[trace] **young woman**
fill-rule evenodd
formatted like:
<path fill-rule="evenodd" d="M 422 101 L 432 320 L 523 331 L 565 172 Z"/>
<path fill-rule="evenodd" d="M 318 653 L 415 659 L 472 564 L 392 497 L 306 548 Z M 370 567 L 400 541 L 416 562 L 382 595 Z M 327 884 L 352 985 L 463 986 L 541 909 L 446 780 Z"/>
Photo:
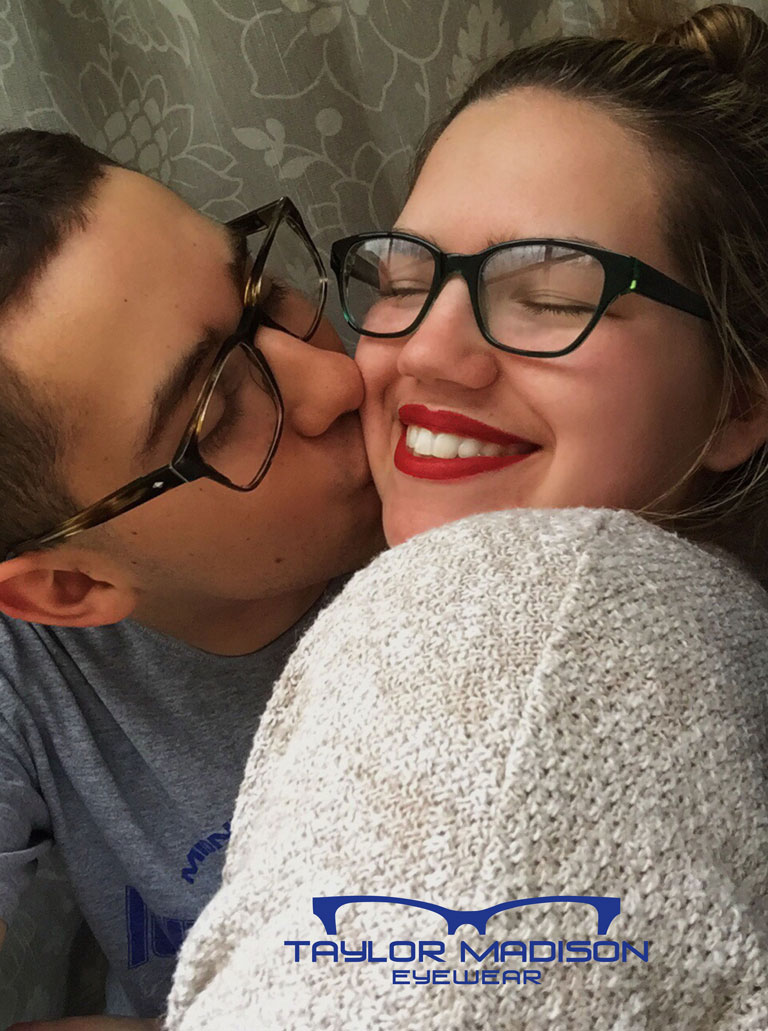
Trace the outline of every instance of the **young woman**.
<path fill-rule="evenodd" d="M 717 5 L 661 38 L 672 46 L 643 47 L 572 39 L 511 54 L 475 83 L 423 147 L 415 185 L 392 233 L 366 234 L 336 244 L 334 257 L 348 316 L 362 334 L 357 354 L 366 381 L 365 432 L 390 544 L 467 514 L 512 507 L 610 506 L 638 511 L 728 542 L 723 521 L 735 526 L 766 517 L 766 386 L 760 371 L 768 368 L 768 301 L 766 297 L 768 198 L 768 27 L 747 10 Z"/>
<path fill-rule="evenodd" d="M 717 4 L 648 43 L 583 39 L 547 43 L 511 54 L 478 80 L 425 145 L 416 181 L 395 230 L 339 241 L 333 253 L 348 319 L 362 332 L 358 355 L 366 386 L 363 427 L 393 549 L 356 576 L 300 643 L 263 719 L 241 789 L 222 888 L 185 943 L 167 1018 L 170 1031 L 237 1029 L 491 1029 L 763 1029 L 767 1026 L 768 756 L 768 604 L 758 582 L 734 557 L 760 568 L 767 432 L 768 308 L 764 288 L 768 249 L 768 27 L 749 11 Z"/>

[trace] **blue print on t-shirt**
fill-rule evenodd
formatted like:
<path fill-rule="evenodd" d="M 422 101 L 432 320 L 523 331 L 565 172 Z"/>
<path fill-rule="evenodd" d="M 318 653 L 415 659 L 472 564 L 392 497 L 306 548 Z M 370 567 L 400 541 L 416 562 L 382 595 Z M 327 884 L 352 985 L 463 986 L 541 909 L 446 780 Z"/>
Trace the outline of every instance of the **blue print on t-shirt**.
<path fill-rule="evenodd" d="M 222 826 L 222 831 L 211 834 L 207 838 L 199 840 L 187 854 L 187 866 L 182 869 L 181 876 L 188 884 L 194 884 L 195 875 L 206 856 L 225 847 L 231 836 L 231 824 L 229 820 Z"/>
<path fill-rule="evenodd" d="M 149 909 L 137 889 L 131 886 L 126 886 L 125 893 L 126 915 L 128 943 L 128 968 L 132 969 L 147 962 L 154 956 L 161 958 L 168 958 L 177 955 L 186 934 L 195 922 L 189 919 L 171 918 L 158 916 Z"/>

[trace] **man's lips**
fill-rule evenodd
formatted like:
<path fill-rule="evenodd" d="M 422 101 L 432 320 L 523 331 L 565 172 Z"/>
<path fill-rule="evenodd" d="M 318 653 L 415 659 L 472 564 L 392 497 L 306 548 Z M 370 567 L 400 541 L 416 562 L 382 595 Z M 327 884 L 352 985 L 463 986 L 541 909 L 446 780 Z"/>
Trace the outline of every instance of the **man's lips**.
<path fill-rule="evenodd" d="M 403 426 L 394 454 L 394 464 L 399 471 L 412 477 L 435 480 L 449 480 L 462 478 L 496 470 L 522 461 L 537 450 L 538 446 L 531 442 L 455 412 L 427 409 L 424 405 L 408 404 L 401 407 L 398 413 Z M 409 425 L 416 425 L 437 434 L 442 433 L 504 447 L 517 449 L 514 453 L 503 455 L 442 458 L 415 454 L 407 447 L 406 432 Z"/>
<path fill-rule="evenodd" d="M 318 469 L 326 469 L 331 476 L 331 469 L 335 469 L 337 482 L 343 482 L 346 490 L 369 489 L 372 482 L 371 470 L 365 449 L 362 429 L 358 411 L 342 413 L 321 435 L 300 438 L 309 462 Z M 278 447 L 277 460 L 281 457 L 281 449 Z"/>

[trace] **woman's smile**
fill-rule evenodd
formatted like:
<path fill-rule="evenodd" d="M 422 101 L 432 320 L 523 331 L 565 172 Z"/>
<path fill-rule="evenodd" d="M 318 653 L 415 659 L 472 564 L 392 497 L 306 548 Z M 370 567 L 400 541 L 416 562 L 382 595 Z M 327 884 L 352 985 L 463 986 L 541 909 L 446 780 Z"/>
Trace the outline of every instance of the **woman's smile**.
<path fill-rule="evenodd" d="M 457 412 L 430 409 L 421 404 L 407 404 L 400 407 L 398 414 L 401 428 L 394 454 L 394 466 L 403 473 L 417 478 L 441 480 L 458 479 L 494 471 L 522 461 L 538 449 L 537 444 Z"/>

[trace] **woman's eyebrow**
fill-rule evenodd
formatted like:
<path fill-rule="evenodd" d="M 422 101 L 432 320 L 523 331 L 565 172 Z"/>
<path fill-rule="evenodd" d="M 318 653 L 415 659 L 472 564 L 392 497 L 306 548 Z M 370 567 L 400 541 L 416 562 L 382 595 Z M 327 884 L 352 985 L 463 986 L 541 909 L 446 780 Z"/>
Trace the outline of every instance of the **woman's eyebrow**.
<path fill-rule="evenodd" d="M 394 233 L 402 233 L 415 236 L 430 243 L 439 248 L 439 245 L 436 239 L 432 235 L 425 233 L 400 225 L 395 225 L 391 231 Z"/>
<path fill-rule="evenodd" d="M 584 244 L 584 245 L 603 249 L 604 245 L 594 240 L 577 235 L 568 233 L 546 234 L 538 233 L 524 236 L 520 235 L 495 235 L 488 239 L 485 246 L 488 248 L 508 243 L 526 242 L 532 240 L 548 240 L 552 239 Z"/>
<path fill-rule="evenodd" d="M 541 234 L 526 236 L 517 235 L 513 233 L 507 234 L 500 233 L 488 238 L 483 246 L 482 250 L 503 244 L 520 242 L 535 239 L 561 239 L 603 249 L 603 244 L 591 239 L 572 234 Z M 411 234 L 430 243 L 438 249 L 442 249 L 436 238 L 429 234 L 413 230 L 403 226 L 397 226 L 391 231 Z"/>

